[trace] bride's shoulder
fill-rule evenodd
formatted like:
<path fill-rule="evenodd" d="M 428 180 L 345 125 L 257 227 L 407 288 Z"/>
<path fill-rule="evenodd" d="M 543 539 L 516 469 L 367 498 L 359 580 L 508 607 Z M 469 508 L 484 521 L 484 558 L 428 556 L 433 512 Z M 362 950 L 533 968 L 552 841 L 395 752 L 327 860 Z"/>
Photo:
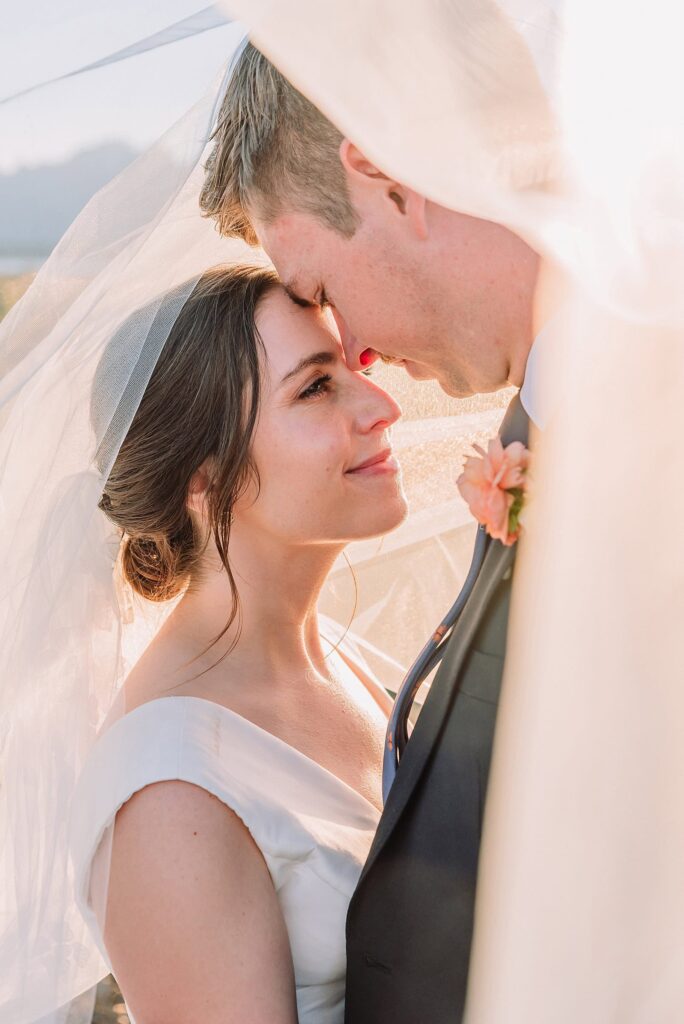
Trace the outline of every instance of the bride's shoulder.
<path fill-rule="evenodd" d="M 172 816 L 186 813 L 189 806 L 206 809 L 211 818 L 214 797 L 237 817 L 252 824 L 260 814 L 258 795 L 240 767 L 244 759 L 217 719 L 216 709 L 210 702 L 179 697 L 157 697 L 124 709 L 122 700 L 114 707 L 84 761 L 76 787 L 70 821 L 70 843 L 78 877 L 85 881 L 93 857 L 101 840 L 116 820 L 118 824 L 124 817 L 136 824 L 147 814 L 152 818 L 163 810 Z M 119 816 L 125 806 L 128 813 Z"/>
<path fill-rule="evenodd" d="M 96 914 L 103 905 L 103 886 L 107 885 L 106 865 L 110 862 L 120 870 L 114 872 L 114 897 L 125 904 L 130 880 L 136 877 L 144 888 L 160 878 L 164 863 L 170 868 L 170 889 L 178 885 L 172 869 L 184 859 L 204 868 L 216 867 L 216 851 L 230 850 L 234 858 L 240 854 L 245 863 L 262 862 L 253 835 L 259 830 L 262 813 L 252 794 L 233 781 L 233 773 L 223 768 L 212 738 L 210 708 L 199 703 L 172 698 L 145 701 L 116 719 L 99 737 L 89 753 L 76 788 L 69 821 L 69 842 L 77 903 L 97 936 L 101 936 L 103 923 Z"/>
<path fill-rule="evenodd" d="M 188 728 L 188 709 L 182 701 L 160 697 L 139 701 L 131 706 L 127 694 L 120 692 L 85 759 L 79 780 L 79 792 L 82 799 L 86 796 L 91 803 L 104 804 L 110 799 L 122 798 L 150 783 L 177 777 L 180 760 L 201 762 L 204 758 L 196 732 Z M 192 758 L 187 757 L 190 746 L 195 747 Z"/>

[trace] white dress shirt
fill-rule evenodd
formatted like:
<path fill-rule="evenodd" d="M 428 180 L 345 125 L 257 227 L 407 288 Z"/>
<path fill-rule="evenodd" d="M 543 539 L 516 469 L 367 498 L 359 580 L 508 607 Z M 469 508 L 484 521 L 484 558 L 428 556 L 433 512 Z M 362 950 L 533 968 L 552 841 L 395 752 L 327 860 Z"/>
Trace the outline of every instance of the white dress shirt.
<path fill-rule="evenodd" d="M 549 383 L 552 378 L 547 373 L 547 367 L 554 353 L 558 331 L 553 329 L 558 322 L 555 315 L 542 329 L 536 337 L 531 347 L 526 365 L 524 381 L 520 390 L 520 399 L 526 413 L 535 426 L 543 430 L 548 424 L 553 403 L 550 393 Z"/>

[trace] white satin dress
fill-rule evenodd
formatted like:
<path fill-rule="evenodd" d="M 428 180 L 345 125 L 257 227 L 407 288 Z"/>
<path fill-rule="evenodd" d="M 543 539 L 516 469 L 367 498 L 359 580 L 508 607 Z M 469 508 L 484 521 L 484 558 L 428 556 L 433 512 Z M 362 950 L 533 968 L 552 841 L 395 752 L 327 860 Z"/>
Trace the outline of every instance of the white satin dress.
<path fill-rule="evenodd" d="M 288 932 L 294 967 L 299 1024 L 342 1024 L 344 1015 L 345 953 L 345 924 L 347 909 L 378 824 L 379 811 L 361 795 L 323 767 L 283 741 L 221 705 L 197 696 L 173 696 L 153 699 L 121 717 L 95 742 L 79 782 L 79 793 L 71 828 L 77 899 L 107 965 L 111 968 L 90 896 L 90 873 L 95 853 L 111 826 L 120 807 L 137 791 L 150 784 L 166 780 L 183 780 L 200 786 L 220 799 L 242 819 L 263 855 L 273 881 Z M 350 692 L 357 687 L 360 700 L 367 699 L 369 692 L 337 654 L 333 671 L 348 674 Z"/>

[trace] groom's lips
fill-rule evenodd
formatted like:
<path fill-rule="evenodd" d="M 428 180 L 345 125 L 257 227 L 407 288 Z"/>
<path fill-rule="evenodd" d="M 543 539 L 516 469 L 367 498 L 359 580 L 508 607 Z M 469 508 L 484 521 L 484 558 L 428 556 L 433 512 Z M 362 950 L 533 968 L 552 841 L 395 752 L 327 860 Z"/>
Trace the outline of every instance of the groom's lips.
<path fill-rule="evenodd" d="M 422 365 L 414 361 L 399 357 L 389 356 L 376 350 L 375 356 L 381 360 L 385 364 L 403 368 L 413 379 L 421 381 L 430 380 L 434 379 L 436 374 Z M 365 350 L 372 353 L 375 350 Z M 362 353 L 362 362 L 364 353 Z"/>
<path fill-rule="evenodd" d="M 390 448 L 386 448 L 368 459 L 360 463 L 345 472 L 349 475 L 368 476 L 388 473 L 393 474 L 398 471 L 398 464 L 393 456 Z"/>

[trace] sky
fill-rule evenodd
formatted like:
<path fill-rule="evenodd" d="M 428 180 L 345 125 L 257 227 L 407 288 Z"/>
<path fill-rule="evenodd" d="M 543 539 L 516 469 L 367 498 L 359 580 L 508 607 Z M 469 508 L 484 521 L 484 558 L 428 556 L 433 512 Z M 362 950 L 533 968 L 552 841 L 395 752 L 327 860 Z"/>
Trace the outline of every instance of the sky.
<path fill-rule="evenodd" d="M 210 88 L 227 56 L 233 49 L 240 30 L 238 25 L 227 25 L 64 81 L 50 84 L 31 94 L 0 105 L 0 173 L 11 173 L 19 168 L 59 162 L 80 150 L 111 140 L 122 140 L 142 149 L 150 144 Z M 6 0 L 0 0 L 2 28 L 0 39 L 0 97 L 97 60 L 207 6 L 207 0 L 106 0 L 27 0 L 12 10 Z"/>

